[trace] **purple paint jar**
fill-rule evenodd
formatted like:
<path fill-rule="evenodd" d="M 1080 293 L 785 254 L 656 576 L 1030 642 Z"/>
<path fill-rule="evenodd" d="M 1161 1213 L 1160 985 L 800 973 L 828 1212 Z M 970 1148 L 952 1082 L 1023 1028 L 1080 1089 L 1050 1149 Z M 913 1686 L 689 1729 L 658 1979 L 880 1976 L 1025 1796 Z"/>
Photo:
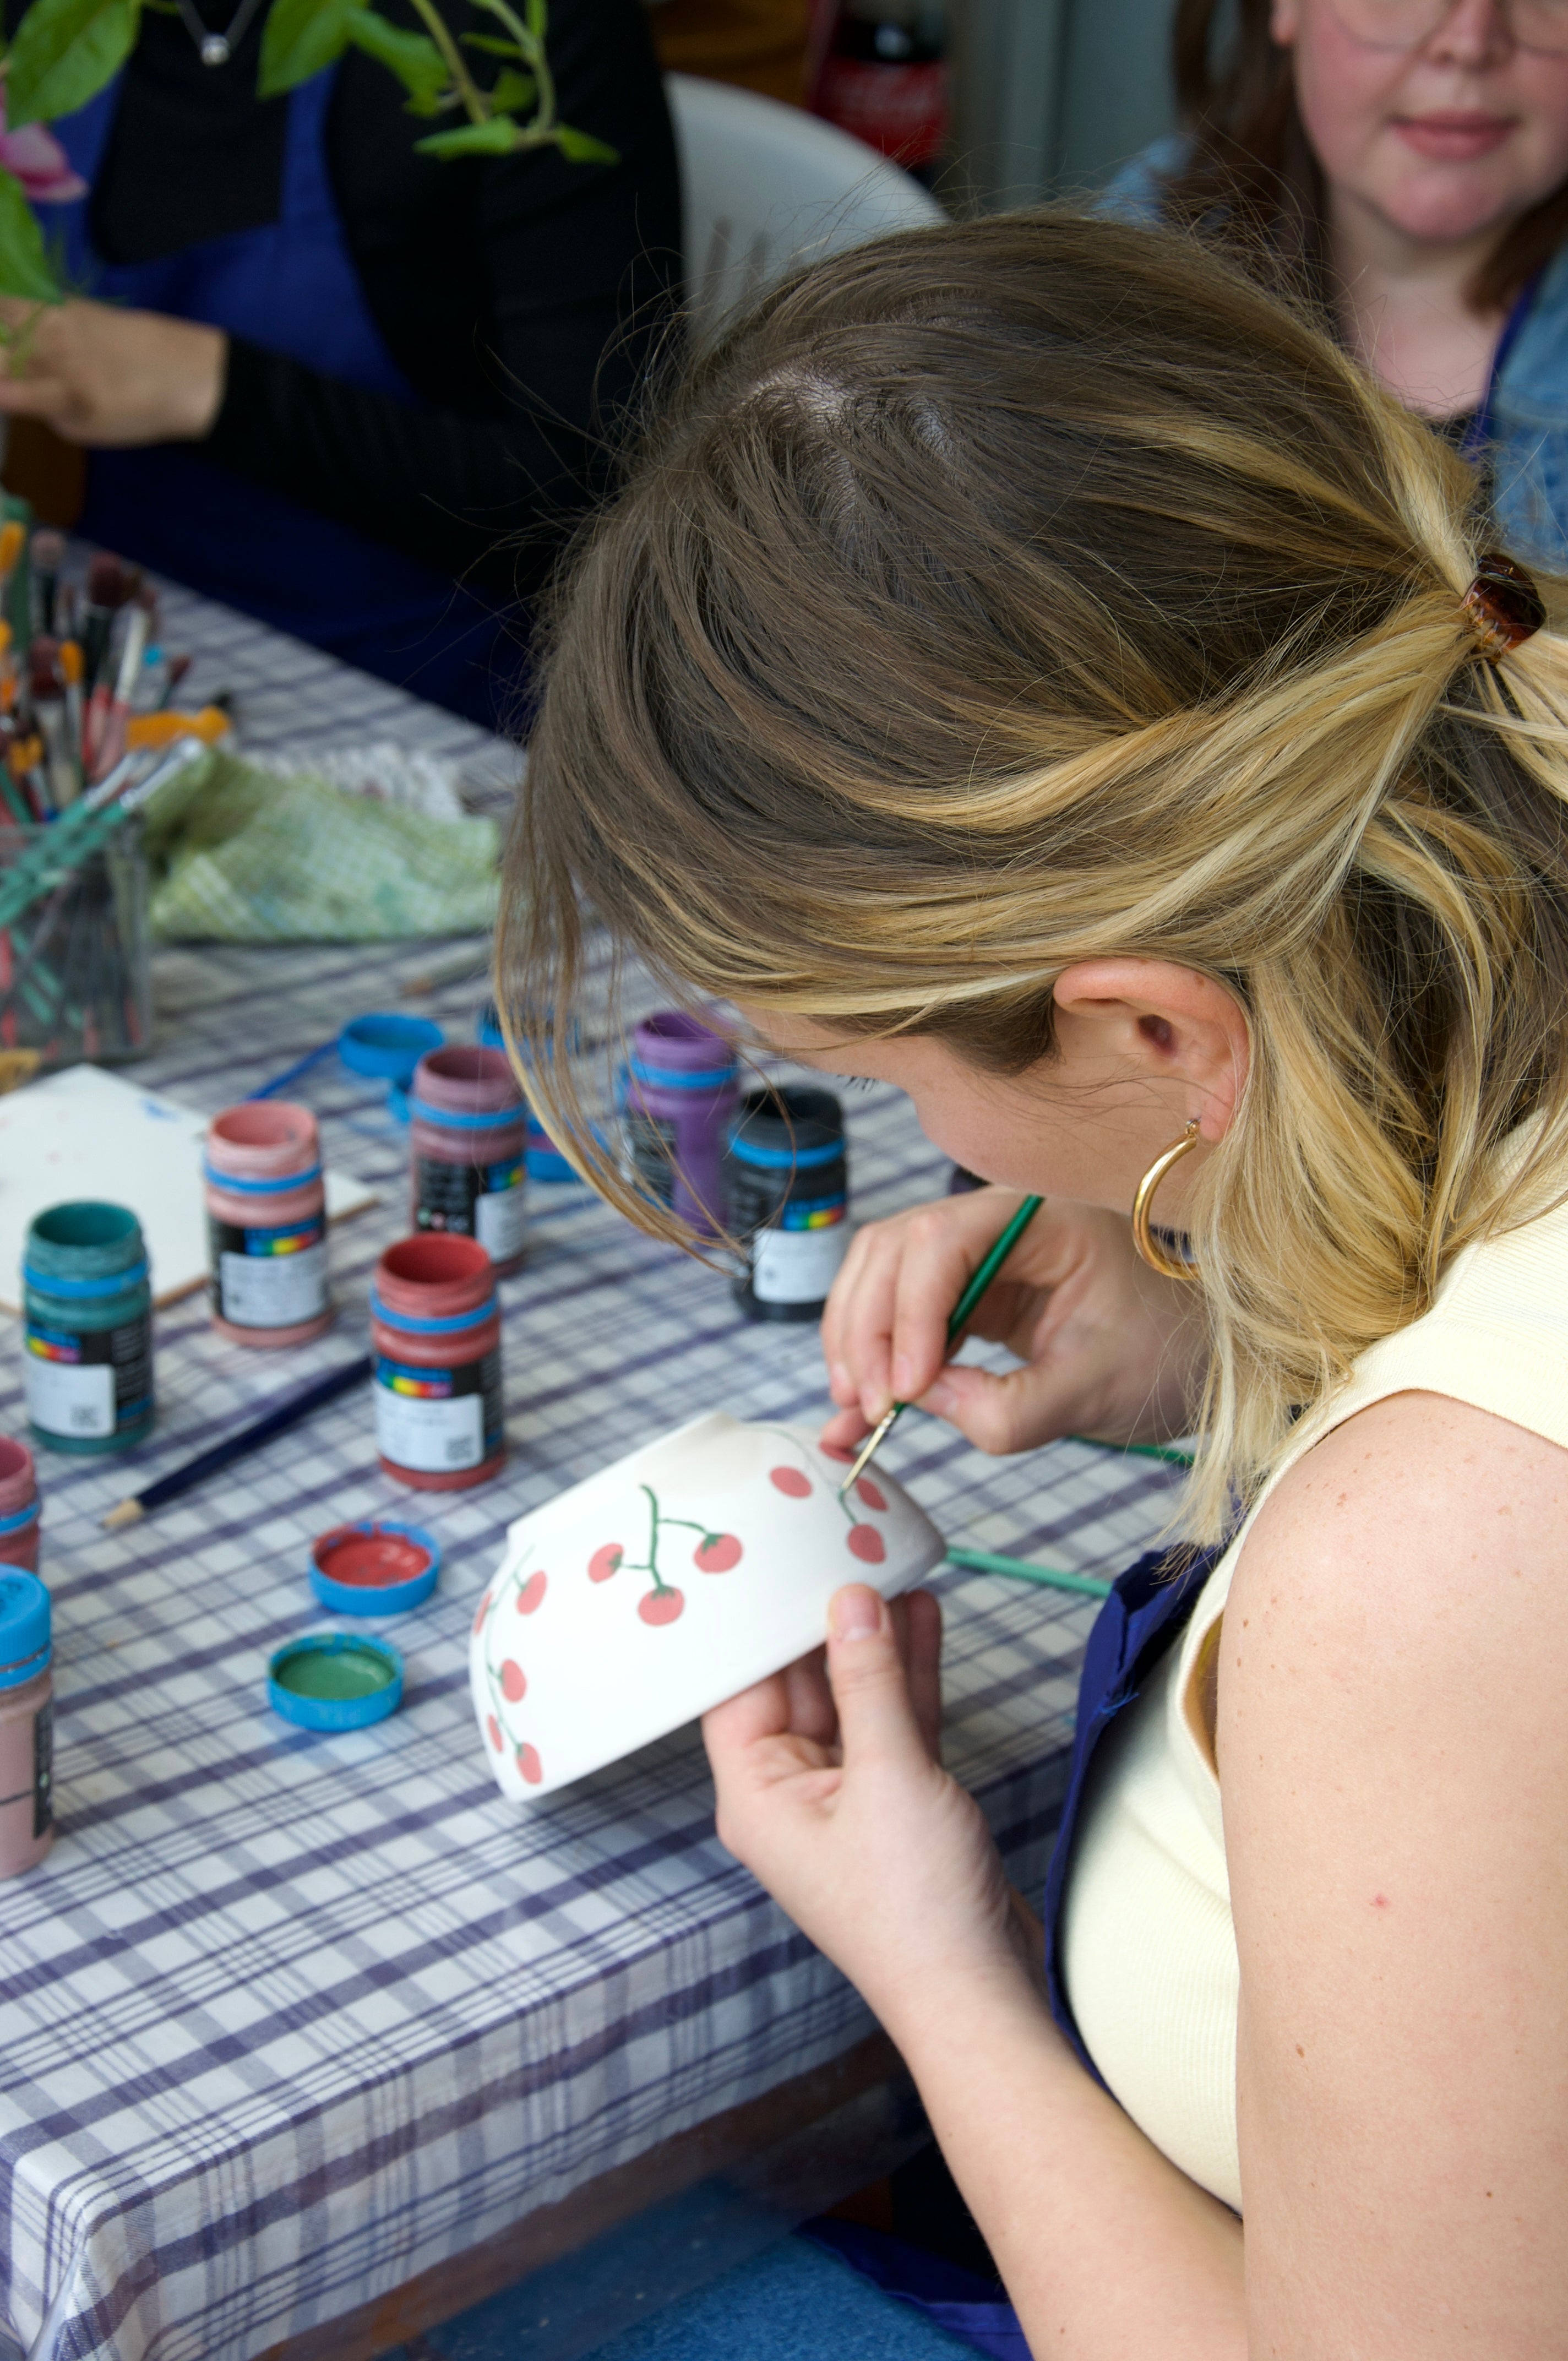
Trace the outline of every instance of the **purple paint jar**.
<path fill-rule="evenodd" d="M 622 1118 L 630 1163 L 641 1187 L 702 1234 L 716 1235 L 724 1227 L 723 1154 L 726 1137 L 740 1102 L 736 1059 L 732 1044 L 713 1027 L 683 1012 L 664 1012 L 649 1016 L 635 1027 Z"/>
<path fill-rule="evenodd" d="M 503 1276 L 521 1267 L 524 1246 L 526 1105 L 505 1052 L 484 1047 L 449 1047 L 431 1051 L 418 1061 L 410 1093 L 412 1229 L 476 1238 L 487 1251 L 497 1273 Z"/>

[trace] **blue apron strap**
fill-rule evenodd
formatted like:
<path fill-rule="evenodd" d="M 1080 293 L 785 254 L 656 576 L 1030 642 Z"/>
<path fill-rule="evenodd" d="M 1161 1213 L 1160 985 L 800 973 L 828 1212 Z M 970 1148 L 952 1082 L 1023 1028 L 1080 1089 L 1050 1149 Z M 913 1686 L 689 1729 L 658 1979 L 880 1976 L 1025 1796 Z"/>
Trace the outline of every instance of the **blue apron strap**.
<path fill-rule="evenodd" d="M 1545 265 L 1524 285 L 1511 306 L 1495 349 L 1484 398 L 1460 444 L 1461 456 L 1473 461 L 1482 458 L 1494 439 L 1493 414 L 1496 391 L 1512 349 L 1532 309 L 1545 274 Z"/>

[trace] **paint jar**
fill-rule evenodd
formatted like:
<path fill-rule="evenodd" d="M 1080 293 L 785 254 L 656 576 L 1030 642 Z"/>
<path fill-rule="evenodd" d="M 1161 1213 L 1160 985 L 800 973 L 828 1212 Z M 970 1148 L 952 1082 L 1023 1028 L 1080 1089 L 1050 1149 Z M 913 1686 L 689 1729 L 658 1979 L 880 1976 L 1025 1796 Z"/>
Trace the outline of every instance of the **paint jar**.
<path fill-rule="evenodd" d="M 52 1782 L 52 1705 L 50 1601 L 48 1591 L 34 1574 L 0 1565 L 0 1880 L 22 1873 L 42 1860 L 53 1841 Z"/>
<path fill-rule="evenodd" d="M 526 1105 L 508 1059 L 500 1049 L 451 1046 L 421 1058 L 411 1090 L 411 1220 L 414 1229 L 472 1238 L 484 1247 L 497 1275 L 507 1275 L 521 1265 L 524 1245 Z"/>
<path fill-rule="evenodd" d="M 622 1121 L 630 1162 L 641 1188 L 700 1232 L 710 1235 L 723 1230 L 725 1215 L 724 1151 L 739 1100 L 736 1059 L 731 1044 L 715 1028 L 683 1012 L 662 1012 L 646 1018 L 635 1027 Z"/>
<path fill-rule="evenodd" d="M 550 1185 L 580 1184 L 580 1177 L 562 1153 L 530 1104 L 526 1104 L 524 1118 L 524 1159 L 528 1180 Z M 477 1028 L 479 1045 L 504 1052 L 504 1038 L 494 1003 L 487 1003 L 479 1016 Z"/>
<path fill-rule="evenodd" d="M 746 1267 L 734 1281 L 736 1297 L 749 1319 L 802 1322 L 818 1319 L 850 1243 L 842 1107 L 836 1095 L 822 1090 L 791 1087 L 755 1092 L 744 1099 L 730 1131 L 725 1160 L 729 1225 L 745 1243 Z"/>
<path fill-rule="evenodd" d="M 126 1448 L 150 1433 L 155 1417 L 148 1263 L 138 1221 L 129 1210 L 99 1201 L 76 1201 L 57 1205 L 38 1215 L 29 1227 L 24 1250 L 24 1374 L 29 1420 L 34 1439 L 53 1449 L 78 1455 L 101 1455 Z"/>
<path fill-rule="evenodd" d="M 474 1238 L 426 1233 L 405 1239 L 384 1252 L 377 1267 L 371 1301 L 377 1445 L 382 1468 L 397 1480 L 416 1489 L 448 1490 L 475 1486 L 499 1473 L 505 1457 L 499 1306 L 492 1266 L 482 1246 Z"/>
<path fill-rule="evenodd" d="M 0 1435 L 0 1566 L 10 1565 L 36 1575 L 38 1562 L 40 1510 L 33 1456 L 27 1445 L 15 1438 Z"/>
<path fill-rule="evenodd" d="M 204 1167 L 214 1326 L 230 1341 L 245 1345 L 280 1346 L 302 1344 L 324 1333 L 334 1316 L 329 1301 L 324 1191 L 315 1116 L 302 1105 L 279 1101 L 243 1103 L 218 1115 L 207 1132 Z"/>

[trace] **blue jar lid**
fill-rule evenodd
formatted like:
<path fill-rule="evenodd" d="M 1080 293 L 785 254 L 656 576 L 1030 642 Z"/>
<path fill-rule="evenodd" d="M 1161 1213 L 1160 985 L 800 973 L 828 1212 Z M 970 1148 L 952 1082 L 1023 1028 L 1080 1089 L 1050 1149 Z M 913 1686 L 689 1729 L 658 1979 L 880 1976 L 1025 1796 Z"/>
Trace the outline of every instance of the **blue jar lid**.
<path fill-rule="evenodd" d="M 33 1574 L 0 1565 L 0 1690 L 16 1687 L 47 1670 L 51 1656 L 51 1617 L 49 1595 L 44 1584 Z"/>
<path fill-rule="evenodd" d="M 444 1045 L 443 1029 L 431 1019 L 398 1013 L 373 1013 L 358 1016 L 344 1026 L 338 1037 L 338 1053 L 344 1064 L 355 1073 L 400 1084 L 406 1090 L 421 1057 Z"/>
<path fill-rule="evenodd" d="M 311 1582 L 318 1600 L 334 1611 L 357 1616 L 402 1613 L 421 1605 L 435 1588 L 443 1559 L 439 1543 L 427 1530 L 410 1523 L 382 1518 L 343 1525 L 321 1536 L 312 1548 Z"/>
<path fill-rule="evenodd" d="M 280 1716 L 298 1726 L 313 1730 L 340 1732 L 367 1727 L 391 1715 L 402 1701 L 403 1664 L 400 1653 L 387 1642 L 356 1634 L 338 1632 L 310 1635 L 286 1643 L 273 1653 L 269 1665 L 268 1701 Z"/>

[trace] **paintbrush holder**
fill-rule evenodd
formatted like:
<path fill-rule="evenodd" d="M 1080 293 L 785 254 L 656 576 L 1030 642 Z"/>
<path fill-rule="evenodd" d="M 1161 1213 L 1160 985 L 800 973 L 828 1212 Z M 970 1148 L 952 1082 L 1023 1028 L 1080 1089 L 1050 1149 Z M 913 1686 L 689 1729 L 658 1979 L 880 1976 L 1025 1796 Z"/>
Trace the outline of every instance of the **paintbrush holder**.
<path fill-rule="evenodd" d="M 46 872 L 40 891 L 18 917 L 0 931 L 0 1050 L 33 1051 L 46 1071 L 86 1060 L 105 1065 L 145 1055 L 152 1038 L 148 863 L 140 820 L 133 816 L 80 865 Z M 0 827 L 0 884 L 23 855 L 40 842 L 40 830 Z"/>

